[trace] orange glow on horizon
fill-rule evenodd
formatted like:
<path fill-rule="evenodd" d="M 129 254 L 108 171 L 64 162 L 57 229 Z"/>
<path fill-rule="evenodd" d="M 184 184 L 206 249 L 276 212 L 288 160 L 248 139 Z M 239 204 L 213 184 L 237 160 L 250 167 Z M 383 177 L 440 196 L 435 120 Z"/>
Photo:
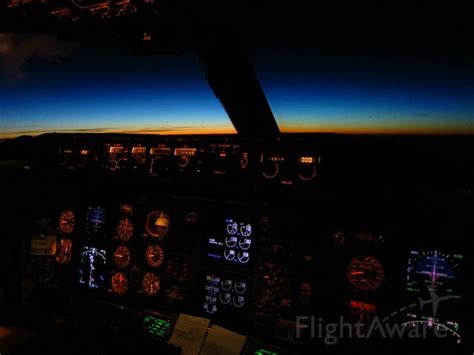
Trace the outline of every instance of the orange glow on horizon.
<path fill-rule="evenodd" d="M 283 133 L 328 133 L 354 135 L 435 135 L 470 135 L 474 134 L 474 127 L 458 126 L 402 126 L 398 127 L 376 126 L 371 127 L 367 126 L 328 126 L 330 125 L 316 127 L 306 126 L 284 126 L 280 125 L 280 131 Z"/>
<path fill-rule="evenodd" d="M 470 135 L 474 134 L 474 126 L 458 125 L 442 126 L 429 125 L 423 126 L 401 126 L 397 127 L 391 126 L 355 126 L 333 125 L 325 124 L 316 126 L 306 125 L 279 125 L 281 133 L 326 133 L 356 135 Z M 106 129 L 100 128 L 83 129 L 85 128 L 69 129 L 43 130 L 0 132 L 0 139 L 5 139 L 14 138 L 20 136 L 35 136 L 47 133 L 52 133 L 101 134 L 145 134 L 154 135 L 208 135 L 231 134 L 238 134 L 233 126 L 217 126 L 215 127 L 164 128 L 148 129 L 122 128 L 118 129 L 110 128 Z"/>
<path fill-rule="evenodd" d="M 36 136 L 47 133 L 59 133 L 94 134 L 127 134 L 172 135 L 207 135 L 230 134 L 237 134 L 237 132 L 233 126 L 227 127 L 192 127 L 185 129 L 172 129 L 174 128 L 166 129 L 161 128 L 153 129 L 123 129 L 125 128 L 117 129 L 85 129 L 81 128 L 77 129 L 64 129 L 37 131 L 5 132 L 0 132 L 0 139 L 14 138 L 20 136 Z"/>

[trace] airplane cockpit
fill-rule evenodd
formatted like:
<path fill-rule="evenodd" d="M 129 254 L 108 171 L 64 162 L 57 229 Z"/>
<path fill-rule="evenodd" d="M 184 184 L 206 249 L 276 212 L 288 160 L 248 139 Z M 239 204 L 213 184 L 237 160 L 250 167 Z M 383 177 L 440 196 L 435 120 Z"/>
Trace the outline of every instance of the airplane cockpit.
<path fill-rule="evenodd" d="M 474 52 L 472 46 L 472 25 L 467 13 L 454 18 L 444 12 L 419 17 L 428 9 L 414 5 L 411 13 L 382 6 L 374 17 L 366 11 L 290 8 L 264 2 L 252 6 L 195 4 L 153 0 L 4 0 L 0 5 L 0 279 L 0 354 L 112 354 L 116 353 L 281 355 L 286 354 L 473 353 L 472 271 L 474 192 Z"/>

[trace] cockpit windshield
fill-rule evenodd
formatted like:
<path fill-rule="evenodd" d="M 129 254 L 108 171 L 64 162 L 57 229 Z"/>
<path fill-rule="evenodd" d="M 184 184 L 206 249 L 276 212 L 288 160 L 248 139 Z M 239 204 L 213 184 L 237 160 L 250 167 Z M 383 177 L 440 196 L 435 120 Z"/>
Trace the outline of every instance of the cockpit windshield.
<path fill-rule="evenodd" d="M 474 130 L 474 52 L 468 40 L 456 35 L 450 36 L 434 33 L 403 34 L 396 30 L 381 32 L 367 30 L 353 31 L 342 31 L 313 28 L 303 20 L 299 27 L 296 22 L 290 31 L 286 26 L 279 30 L 274 28 L 244 37 L 255 68 L 281 132 L 319 132 L 367 134 L 472 134 Z"/>
<path fill-rule="evenodd" d="M 37 135 L 50 132 L 176 134 L 228 134 L 237 133 L 224 109 L 206 82 L 198 62 L 192 54 L 166 55 L 135 55 L 127 43 L 116 35 L 104 34 L 73 41 L 61 41 L 51 35 L 0 34 L 0 139 L 25 135 Z"/>

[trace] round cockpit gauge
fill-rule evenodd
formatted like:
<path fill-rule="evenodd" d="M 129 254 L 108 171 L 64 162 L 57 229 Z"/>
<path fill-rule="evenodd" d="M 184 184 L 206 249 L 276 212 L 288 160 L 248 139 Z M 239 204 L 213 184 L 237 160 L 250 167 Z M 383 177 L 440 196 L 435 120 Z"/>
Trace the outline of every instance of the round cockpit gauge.
<path fill-rule="evenodd" d="M 125 217 L 130 217 L 132 216 L 134 212 L 134 208 L 132 205 L 126 204 L 121 204 L 119 208 L 121 215 Z"/>
<path fill-rule="evenodd" d="M 233 283 L 232 280 L 228 279 L 222 279 L 221 282 L 221 288 L 225 291 L 229 291 L 232 287 Z"/>
<path fill-rule="evenodd" d="M 119 246 L 115 251 L 113 256 L 116 267 L 123 269 L 124 268 L 128 267 L 131 258 L 129 249 L 125 246 Z"/>
<path fill-rule="evenodd" d="M 245 238 L 240 240 L 239 241 L 239 245 L 240 249 L 244 250 L 248 250 L 250 247 L 252 242 L 251 239 Z"/>
<path fill-rule="evenodd" d="M 249 237 L 252 233 L 252 228 L 251 224 L 242 224 L 240 227 L 240 232 L 243 237 Z"/>
<path fill-rule="evenodd" d="M 150 297 L 156 295 L 160 289 L 160 279 L 155 273 L 149 272 L 147 273 L 146 273 L 142 281 L 142 285 L 143 291 L 145 295 Z"/>
<path fill-rule="evenodd" d="M 243 307 L 245 304 L 245 297 L 240 295 L 234 295 L 233 298 L 233 303 L 234 307 L 239 308 Z"/>
<path fill-rule="evenodd" d="M 250 258 L 250 254 L 247 252 L 239 252 L 237 256 L 239 262 L 243 264 L 249 263 L 248 262 Z"/>
<path fill-rule="evenodd" d="M 119 239 L 123 241 L 128 241 L 132 238 L 134 230 L 134 228 L 132 222 L 127 218 L 120 220 L 116 228 Z"/>
<path fill-rule="evenodd" d="M 231 261 L 235 259 L 236 255 L 235 249 L 234 251 L 233 249 L 227 250 L 228 249 L 224 250 L 224 256 L 226 260 Z"/>
<path fill-rule="evenodd" d="M 163 263 L 164 257 L 164 252 L 160 245 L 151 245 L 147 247 L 145 255 L 146 256 L 146 260 L 149 266 L 157 268 L 158 267 Z"/>
<path fill-rule="evenodd" d="M 146 229 L 147 233 L 151 236 L 157 238 L 162 239 L 166 238 L 168 234 L 170 221 L 169 216 L 165 212 L 159 211 L 153 211 L 147 216 Z"/>
<path fill-rule="evenodd" d="M 73 212 L 69 210 L 67 210 L 61 213 L 59 220 L 59 228 L 62 233 L 66 234 L 70 234 L 74 230 L 75 224 L 75 216 Z"/>
<path fill-rule="evenodd" d="M 246 283 L 244 282 L 236 282 L 234 285 L 234 289 L 238 294 L 242 294 L 246 291 L 247 287 Z"/>
<path fill-rule="evenodd" d="M 365 292 L 372 292 L 377 290 L 381 285 L 384 279 L 384 272 L 383 268 L 381 264 L 376 258 L 369 256 L 364 256 L 362 257 L 357 257 L 352 259 L 349 266 L 347 275 L 350 282 L 357 290 Z"/>
<path fill-rule="evenodd" d="M 119 295 L 123 295 L 127 292 L 128 288 L 128 282 L 127 278 L 125 274 L 121 272 L 117 272 L 113 274 L 111 281 L 112 288 L 115 294 Z"/>
<path fill-rule="evenodd" d="M 230 293 L 224 292 L 226 293 L 222 293 L 219 295 L 220 301 L 222 304 L 227 305 L 231 303 L 232 299 L 232 295 Z"/>
<path fill-rule="evenodd" d="M 238 223 L 234 221 L 229 221 L 226 226 L 227 232 L 229 235 L 233 235 L 237 233 L 238 229 Z"/>
<path fill-rule="evenodd" d="M 234 248 L 237 244 L 238 242 L 238 238 L 234 236 L 226 236 L 225 238 L 225 242 L 226 246 L 230 248 Z"/>

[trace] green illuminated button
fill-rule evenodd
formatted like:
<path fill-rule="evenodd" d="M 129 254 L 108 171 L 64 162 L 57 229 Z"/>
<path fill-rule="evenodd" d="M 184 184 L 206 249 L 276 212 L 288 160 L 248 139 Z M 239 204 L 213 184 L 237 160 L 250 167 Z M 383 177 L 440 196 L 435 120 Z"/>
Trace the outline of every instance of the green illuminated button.
<path fill-rule="evenodd" d="M 264 349 L 259 349 L 254 352 L 254 355 L 278 355 L 278 353 Z"/>

